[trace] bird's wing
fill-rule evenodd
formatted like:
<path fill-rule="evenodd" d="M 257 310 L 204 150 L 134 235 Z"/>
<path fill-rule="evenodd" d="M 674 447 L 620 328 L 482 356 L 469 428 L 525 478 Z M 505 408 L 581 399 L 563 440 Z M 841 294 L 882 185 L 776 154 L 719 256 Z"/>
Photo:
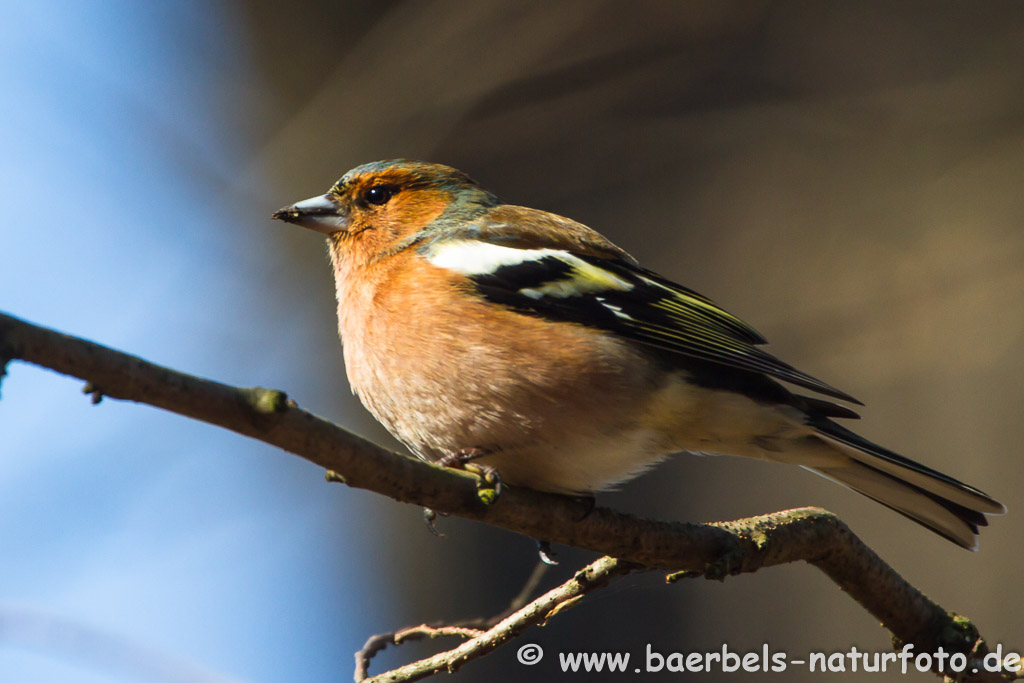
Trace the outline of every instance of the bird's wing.
<path fill-rule="evenodd" d="M 767 341 L 757 331 L 704 296 L 640 267 L 633 258 L 585 226 L 573 223 L 573 234 L 565 237 L 565 227 L 538 235 L 523 234 L 522 221 L 517 221 L 514 232 L 494 223 L 459 235 L 448 235 L 423 245 L 420 252 L 433 264 L 465 275 L 484 298 L 527 314 L 599 328 L 635 342 L 738 369 L 760 373 L 843 400 L 860 403 L 850 395 L 800 371 L 757 347 Z"/>

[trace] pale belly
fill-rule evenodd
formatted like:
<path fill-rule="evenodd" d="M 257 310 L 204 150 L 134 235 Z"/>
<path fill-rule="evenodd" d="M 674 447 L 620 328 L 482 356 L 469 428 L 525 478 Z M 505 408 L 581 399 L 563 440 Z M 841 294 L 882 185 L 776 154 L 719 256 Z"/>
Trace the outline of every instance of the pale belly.
<path fill-rule="evenodd" d="M 802 445 L 810 431 L 794 409 L 760 403 L 738 394 L 692 385 L 681 372 L 674 377 L 659 377 L 658 381 L 617 379 L 603 390 L 584 392 L 568 387 L 537 386 L 521 377 L 507 383 L 464 381 L 457 395 L 445 395 L 421 378 L 391 381 L 391 393 L 375 392 L 376 400 L 363 398 L 364 404 L 394 435 L 420 457 L 430 462 L 471 447 L 489 453 L 476 461 L 496 467 L 504 482 L 557 493 L 582 494 L 609 489 L 637 476 L 673 453 L 684 451 L 742 456 L 807 464 L 809 456 Z"/>
<path fill-rule="evenodd" d="M 824 448 L 803 423 L 802 415 L 791 408 L 760 403 L 738 394 L 703 388 L 678 379 L 649 394 L 644 400 L 620 404 L 615 412 L 630 418 L 617 424 L 593 418 L 584 419 L 557 433 L 550 433 L 530 445 L 498 452 L 480 460 L 496 467 L 506 482 L 559 493 L 588 493 L 610 489 L 641 474 L 670 455 L 684 451 L 712 455 L 733 455 L 806 465 L 834 464 L 835 454 Z"/>

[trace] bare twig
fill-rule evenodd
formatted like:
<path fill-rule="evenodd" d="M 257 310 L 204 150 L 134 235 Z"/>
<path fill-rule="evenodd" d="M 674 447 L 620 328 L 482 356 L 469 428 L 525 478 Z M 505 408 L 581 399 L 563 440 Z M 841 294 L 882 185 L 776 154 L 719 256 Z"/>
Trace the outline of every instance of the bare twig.
<path fill-rule="evenodd" d="M 550 617 L 575 605 L 584 595 L 605 585 L 613 578 L 624 575 L 638 567 L 634 564 L 607 557 L 603 557 L 578 572 L 568 581 L 546 593 L 498 622 L 486 631 L 475 631 L 471 638 L 454 649 L 446 651 L 365 680 L 369 683 L 394 683 L 418 680 L 443 671 L 454 672 L 467 662 L 485 655 L 499 647 L 531 626 L 542 624 Z M 355 681 L 362 681 L 358 666 Z"/>
<path fill-rule="evenodd" d="M 449 636 L 457 636 L 465 638 L 471 638 L 481 635 L 484 631 L 467 627 L 423 624 L 419 626 L 405 628 L 398 631 L 379 634 L 372 636 L 367 640 L 362 649 L 355 653 L 355 666 L 354 680 L 358 683 L 367 678 L 370 660 L 389 645 L 399 645 L 408 641 Z"/>
<path fill-rule="evenodd" d="M 537 588 L 550 566 L 541 561 L 535 567 L 519 592 L 511 601 L 508 607 L 497 615 L 487 618 L 478 618 L 465 620 L 449 625 L 437 623 L 405 628 L 398 631 L 383 633 L 372 636 L 367 640 L 362 649 L 355 653 L 356 666 L 354 678 L 357 683 L 367 677 L 370 660 L 389 645 L 398 645 L 411 640 L 449 636 L 472 638 L 479 636 L 515 612 L 523 608 Z"/>
<path fill-rule="evenodd" d="M 0 359 L 21 359 L 88 381 L 93 392 L 110 398 L 142 402 L 222 427 L 281 448 L 333 472 L 349 486 L 371 490 L 403 502 L 485 522 L 530 536 L 594 551 L 648 567 L 688 572 L 716 579 L 800 560 L 814 564 L 889 629 L 898 642 L 912 644 L 918 651 L 935 652 L 940 645 L 946 652 L 985 653 L 986 649 L 971 621 L 947 612 L 908 583 L 853 534 L 848 527 L 829 512 L 815 508 L 804 508 L 728 522 L 705 524 L 672 523 L 642 519 L 598 506 L 585 515 L 587 504 L 570 498 L 509 486 L 494 505 L 485 505 L 478 495 L 476 478 L 471 474 L 440 467 L 383 449 L 295 406 L 282 391 L 238 388 L 184 374 L 108 348 L 0 314 Z M 991 680 L 993 675 L 982 671 L 961 680 Z"/>
<path fill-rule="evenodd" d="M 519 592 L 510 602 L 508 607 L 498 614 L 488 618 L 471 619 L 458 622 L 454 625 L 481 630 L 487 630 L 514 612 L 518 611 L 526 605 L 551 566 L 539 560 Z"/>

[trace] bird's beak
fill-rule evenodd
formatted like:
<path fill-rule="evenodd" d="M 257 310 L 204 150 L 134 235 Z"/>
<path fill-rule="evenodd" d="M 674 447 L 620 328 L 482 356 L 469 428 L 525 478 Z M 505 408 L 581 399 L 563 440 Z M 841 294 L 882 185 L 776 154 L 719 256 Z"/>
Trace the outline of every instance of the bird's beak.
<path fill-rule="evenodd" d="M 272 218 L 295 224 L 321 233 L 328 236 L 348 229 L 348 215 L 331 195 L 323 195 L 302 201 L 274 212 Z"/>

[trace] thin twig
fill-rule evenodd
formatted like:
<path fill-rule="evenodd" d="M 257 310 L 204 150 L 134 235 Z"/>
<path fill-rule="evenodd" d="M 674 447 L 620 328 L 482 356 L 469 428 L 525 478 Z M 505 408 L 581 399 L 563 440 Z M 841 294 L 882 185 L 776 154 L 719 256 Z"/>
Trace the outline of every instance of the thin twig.
<path fill-rule="evenodd" d="M 238 388 L 184 374 L 108 348 L 0 314 L 0 359 L 22 359 L 90 382 L 93 392 L 110 398 L 142 402 L 222 427 L 279 447 L 334 472 L 349 486 L 371 490 L 403 502 L 485 522 L 532 537 L 587 549 L 648 567 L 688 572 L 717 579 L 803 559 L 817 567 L 888 628 L 898 642 L 911 644 L 920 652 L 936 652 L 940 645 L 946 652 L 985 653 L 987 649 L 970 620 L 947 612 L 907 582 L 853 534 L 845 524 L 829 512 L 815 508 L 798 509 L 734 521 L 706 524 L 671 523 L 644 519 L 599 507 L 593 507 L 571 498 L 508 486 L 495 504 L 485 505 L 478 496 L 475 476 L 388 451 L 298 407 L 279 390 Z M 961 680 L 992 680 L 993 675 L 983 671 Z"/>
<path fill-rule="evenodd" d="M 612 579 L 626 574 L 637 569 L 637 565 L 607 557 L 603 557 L 578 572 L 568 581 L 546 593 L 498 622 L 488 630 L 481 632 L 452 650 L 446 651 L 364 680 L 368 683 L 394 683 L 418 680 L 443 671 L 453 673 L 468 661 L 481 657 L 496 649 L 531 626 L 542 624 L 550 617 L 575 605 L 584 595 L 605 585 Z"/>
<path fill-rule="evenodd" d="M 490 629 L 508 616 L 524 607 L 528 602 L 551 566 L 539 560 L 519 592 L 510 602 L 508 607 L 501 612 L 491 617 L 466 620 L 454 623 L 454 625 L 480 630 Z"/>
<path fill-rule="evenodd" d="M 459 636 L 463 638 L 474 638 L 500 622 L 507 616 L 523 606 L 541 583 L 549 566 L 543 562 L 538 562 L 519 591 L 506 608 L 493 616 L 472 618 L 454 624 L 444 625 L 439 623 L 427 624 L 370 636 L 366 643 L 355 655 L 355 683 L 367 677 L 370 672 L 370 661 L 382 650 L 389 645 L 399 645 L 404 642 L 426 638 L 439 638 L 443 636 Z"/>
<path fill-rule="evenodd" d="M 368 675 L 369 664 L 373 657 L 390 645 L 399 645 L 405 642 L 427 638 L 431 639 L 448 636 L 456 636 L 464 638 L 472 638 L 480 635 L 484 632 L 479 629 L 450 625 L 433 625 L 423 624 L 418 626 L 404 628 L 398 631 L 379 634 L 372 636 L 367 640 L 362 649 L 355 653 L 356 666 L 354 676 L 356 683 L 363 681 Z"/>
<path fill-rule="evenodd" d="M 549 568 L 544 562 L 538 562 L 517 595 L 511 600 L 509 606 L 501 612 L 491 617 L 469 619 L 446 625 L 440 623 L 426 624 L 371 636 L 355 655 L 356 666 L 354 678 L 357 683 L 367 677 L 370 660 L 389 645 L 398 645 L 410 640 L 448 636 L 456 636 L 470 638 L 478 636 L 527 604 Z"/>

